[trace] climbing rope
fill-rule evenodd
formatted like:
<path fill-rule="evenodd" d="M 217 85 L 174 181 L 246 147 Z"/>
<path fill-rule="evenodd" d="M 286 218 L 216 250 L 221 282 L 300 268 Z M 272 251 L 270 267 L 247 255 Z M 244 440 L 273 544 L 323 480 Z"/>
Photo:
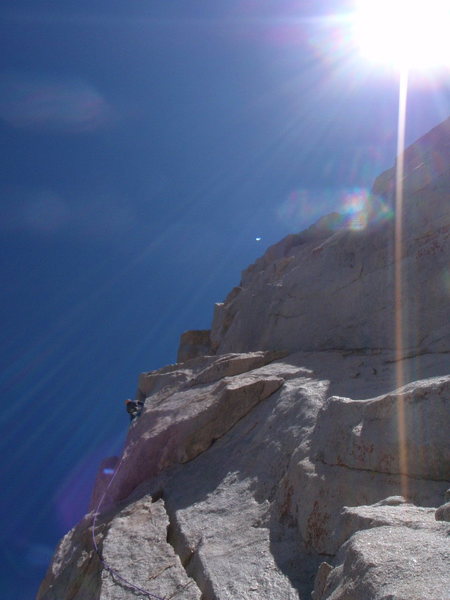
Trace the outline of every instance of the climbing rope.
<path fill-rule="evenodd" d="M 110 573 L 114 580 L 117 580 L 127 587 L 137 592 L 141 595 L 146 596 L 155 600 L 164 600 L 166 599 L 152 593 L 140 587 L 125 579 L 117 570 L 110 566 L 104 558 L 98 546 L 95 536 L 95 528 L 101 505 L 102 505 L 107 494 L 123 462 L 124 456 L 123 453 L 120 461 L 110 481 L 105 489 L 95 510 L 92 525 L 92 540 L 94 549 L 100 561 L 105 569 Z"/>

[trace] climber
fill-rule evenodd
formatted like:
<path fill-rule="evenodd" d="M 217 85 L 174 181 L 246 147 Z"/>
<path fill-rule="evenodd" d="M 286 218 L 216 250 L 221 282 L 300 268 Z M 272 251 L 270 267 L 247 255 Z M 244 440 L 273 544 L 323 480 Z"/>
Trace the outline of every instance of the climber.
<path fill-rule="evenodd" d="M 130 399 L 125 400 L 126 409 L 127 411 L 130 416 L 130 421 L 132 421 L 136 418 L 141 414 L 144 403 L 142 400 L 138 400 L 134 401 Z"/>

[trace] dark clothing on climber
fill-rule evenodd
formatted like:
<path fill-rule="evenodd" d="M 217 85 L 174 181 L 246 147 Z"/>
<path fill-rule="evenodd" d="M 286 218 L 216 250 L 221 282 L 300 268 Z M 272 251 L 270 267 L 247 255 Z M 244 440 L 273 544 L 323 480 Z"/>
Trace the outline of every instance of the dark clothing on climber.
<path fill-rule="evenodd" d="M 132 421 L 136 418 L 141 414 L 144 403 L 142 400 L 133 401 L 129 399 L 125 401 L 127 411 L 130 416 L 130 421 Z"/>

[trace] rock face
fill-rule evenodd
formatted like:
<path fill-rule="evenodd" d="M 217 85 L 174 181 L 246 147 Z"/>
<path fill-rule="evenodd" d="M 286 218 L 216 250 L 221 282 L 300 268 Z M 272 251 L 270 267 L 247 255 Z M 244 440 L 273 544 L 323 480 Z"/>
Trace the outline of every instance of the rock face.
<path fill-rule="evenodd" d="M 380 518 L 378 507 L 359 507 L 352 512 L 357 519 L 361 513 L 364 517 L 367 529 L 359 523 L 360 530 L 355 532 L 341 548 L 336 557 L 336 564 L 327 577 L 320 596 L 315 594 L 314 599 L 342 600 L 347 599 L 358 600 L 395 598 L 405 600 L 422 600 L 428 598 L 448 598 L 448 568 L 449 564 L 448 527 L 434 525 L 432 511 L 418 508 L 410 509 L 406 519 L 399 514 L 407 512 L 405 507 L 389 507 Z"/>
<path fill-rule="evenodd" d="M 352 221 L 340 226 L 335 214 L 323 219 L 303 233 L 289 236 L 270 249 L 243 273 L 240 285 L 232 290 L 225 302 L 216 305 L 211 336 L 212 347 L 217 353 L 272 349 L 295 351 L 395 347 L 394 242 L 394 221 L 392 214 L 395 174 L 393 168 L 379 177 L 374 185 L 374 198 Z M 404 347 L 407 352 L 450 350 L 450 320 L 448 316 L 448 259 L 450 252 L 450 118 L 406 151 L 404 184 L 405 192 L 404 208 L 400 217 L 403 223 L 402 262 Z"/>
<path fill-rule="evenodd" d="M 184 362 L 189 359 L 212 354 L 211 349 L 210 330 L 193 330 L 183 333 L 180 339 L 180 344 L 177 359 L 178 362 Z"/>
<path fill-rule="evenodd" d="M 220 600 L 450 600 L 449 537 L 450 439 L 449 431 L 450 391 L 448 219 L 450 123 L 446 122 L 406 152 L 406 235 L 402 262 L 408 299 L 404 320 L 409 329 L 403 358 L 393 351 L 392 223 L 388 220 L 358 231 L 344 230 L 334 214 L 300 234 L 288 236 L 245 272 L 240 286 L 217 308 L 211 332 L 188 332 L 182 337 L 178 363 L 140 376 L 137 397 L 145 402 L 141 416 L 131 424 L 122 456 L 102 462 L 89 513 L 61 542 L 38 593 L 37 600 L 134 600 L 138 598 Z M 392 193 L 392 172 L 379 177 L 373 189 L 388 199 Z M 436 154 L 444 159 L 432 170 Z"/>

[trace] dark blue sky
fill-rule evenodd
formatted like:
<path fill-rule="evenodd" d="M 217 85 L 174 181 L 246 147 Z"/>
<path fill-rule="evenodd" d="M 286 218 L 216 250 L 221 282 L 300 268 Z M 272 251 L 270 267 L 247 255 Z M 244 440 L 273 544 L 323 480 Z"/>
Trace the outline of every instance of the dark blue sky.
<path fill-rule="evenodd" d="M 240 271 L 283 235 L 303 229 L 325 213 L 340 209 L 348 195 L 368 191 L 375 176 L 394 162 L 397 117 L 397 81 L 394 72 L 365 65 L 357 55 L 345 23 L 322 17 L 351 10 L 351 2 L 262 0 L 46 1 L 3 0 L 1 9 L 0 54 L 0 234 L 2 341 L 0 345 L 1 363 L 2 429 L 0 578 L 7 600 L 29 600 L 35 593 L 57 539 L 85 512 L 94 473 L 101 458 L 119 449 L 128 425 L 122 402 L 134 394 L 138 374 L 175 361 L 179 335 L 183 330 L 210 327 L 213 306 L 239 281 Z M 450 88 L 441 78 L 411 77 L 407 139 L 414 140 L 449 115 Z"/>

